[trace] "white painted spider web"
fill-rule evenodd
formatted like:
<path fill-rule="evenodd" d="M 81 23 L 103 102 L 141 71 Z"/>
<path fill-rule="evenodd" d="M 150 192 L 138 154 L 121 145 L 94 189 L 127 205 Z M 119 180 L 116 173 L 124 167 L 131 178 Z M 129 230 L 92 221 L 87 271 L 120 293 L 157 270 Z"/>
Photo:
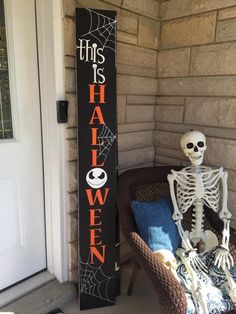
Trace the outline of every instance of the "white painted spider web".
<path fill-rule="evenodd" d="M 106 301 L 114 303 L 114 301 L 110 300 L 108 293 L 109 289 L 109 285 L 110 281 L 115 277 L 113 276 L 107 276 L 102 269 L 102 264 L 98 267 L 91 266 L 87 261 L 87 263 L 80 261 L 80 294 L 84 293 L 98 298 Z"/>
<path fill-rule="evenodd" d="M 100 132 L 97 136 L 97 140 L 99 145 L 99 149 L 98 153 L 97 158 L 101 157 L 103 160 L 104 163 L 109 153 L 113 143 L 116 138 L 116 137 L 108 127 L 107 127 L 104 123 Z"/>
<path fill-rule="evenodd" d="M 102 49 L 107 48 L 111 49 L 115 52 L 116 39 L 115 34 L 116 24 L 117 20 L 115 19 L 110 18 L 102 14 L 97 12 L 90 9 L 86 9 L 89 11 L 90 15 L 90 24 L 89 31 L 81 36 L 84 37 L 88 35 L 89 35 L 93 37 L 98 41 L 99 41 L 102 46 Z"/>

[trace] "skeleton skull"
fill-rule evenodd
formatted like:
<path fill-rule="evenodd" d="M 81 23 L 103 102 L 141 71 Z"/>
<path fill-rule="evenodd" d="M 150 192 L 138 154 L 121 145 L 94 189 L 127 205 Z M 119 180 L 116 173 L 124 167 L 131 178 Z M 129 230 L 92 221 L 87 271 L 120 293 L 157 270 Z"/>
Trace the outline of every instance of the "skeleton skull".
<path fill-rule="evenodd" d="M 101 187 L 106 183 L 107 179 L 107 175 L 105 171 L 103 169 L 99 168 L 94 168 L 88 172 L 86 176 L 86 180 L 89 186 L 93 188 L 97 189 Z"/>
<path fill-rule="evenodd" d="M 202 164 L 203 160 L 204 153 L 207 147 L 206 144 L 206 139 L 204 134 L 199 131 L 191 131 L 186 133 L 182 136 L 180 141 L 181 147 L 185 154 L 190 160 L 193 165 L 198 166 Z"/>
<path fill-rule="evenodd" d="M 175 276 L 176 274 L 177 265 L 175 257 L 172 252 L 166 249 L 161 249 L 155 252 L 154 251 L 155 256 L 163 263 L 165 267 L 171 271 Z"/>

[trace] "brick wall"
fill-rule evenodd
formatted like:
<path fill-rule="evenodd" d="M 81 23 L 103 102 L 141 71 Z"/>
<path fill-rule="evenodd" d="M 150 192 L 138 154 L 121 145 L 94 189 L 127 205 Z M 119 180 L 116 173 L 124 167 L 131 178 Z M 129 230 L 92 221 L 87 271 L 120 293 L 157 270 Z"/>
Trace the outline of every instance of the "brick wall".
<path fill-rule="evenodd" d="M 205 163 L 214 166 L 223 166 L 229 172 L 229 208 L 233 213 L 233 218 L 236 219 L 236 79 L 236 0 L 172 0 L 162 2 L 160 11 L 162 20 L 161 31 L 161 40 L 157 63 L 158 91 L 157 103 L 155 113 L 156 127 L 155 134 L 156 164 L 186 165 L 187 161 L 180 148 L 179 141 L 181 135 L 192 128 L 203 131 L 207 137 L 207 149 L 205 157 Z"/>
<path fill-rule="evenodd" d="M 117 102 L 118 132 L 119 170 L 122 171 L 128 168 L 153 165 L 155 157 L 154 134 L 155 123 L 154 118 L 157 90 L 157 79 L 156 75 L 157 51 L 159 47 L 159 33 L 160 29 L 159 12 L 159 2 L 155 0 L 108 0 L 104 1 L 92 0 L 64 0 L 64 25 L 66 96 L 69 102 L 69 122 L 67 126 L 67 139 L 68 150 L 67 162 L 69 171 L 68 184 L 68 204 L 69 226 L 68 240 L 69 244 L 69 267 L 71 280 L 77 281 L 78 252 L 77 229 L 78 222 L 77 167 L 77 132 L 75 66 L 75 7 L 85 7 L 116 10 L 118 15 L 117 50 Z M 121 242 L 121 255 L 124 260 L 130 252 L 122 237 Z"/>

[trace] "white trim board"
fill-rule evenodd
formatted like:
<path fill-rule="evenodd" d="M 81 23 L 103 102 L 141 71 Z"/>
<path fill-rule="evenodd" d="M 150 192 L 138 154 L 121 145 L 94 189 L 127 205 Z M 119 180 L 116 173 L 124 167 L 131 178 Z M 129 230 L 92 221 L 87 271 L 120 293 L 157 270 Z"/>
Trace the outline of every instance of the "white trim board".
<path fill-rule="evenodd" d="M 37 28 L 38 46 L 39 68 L 41 99 L 42 130 L 43 146 L 45 196 L 46 237 L 47 251 L 47 263 L 48 271 L 54 275 L 61 282 L 68 281 L 68 254 L 67 231 L 66 197 L 67 189 L 66 183 L 67 181 L 66 156 L 65 139 L 65 126 L 57 123 L 56 118 L 57 114 L 56 109 L 56 101 L 60 99 L 65 99 L 64 78 L 64 58 L 63 35 L 63 9 L 61 0 L 36 0 L 36 6 Z"/>

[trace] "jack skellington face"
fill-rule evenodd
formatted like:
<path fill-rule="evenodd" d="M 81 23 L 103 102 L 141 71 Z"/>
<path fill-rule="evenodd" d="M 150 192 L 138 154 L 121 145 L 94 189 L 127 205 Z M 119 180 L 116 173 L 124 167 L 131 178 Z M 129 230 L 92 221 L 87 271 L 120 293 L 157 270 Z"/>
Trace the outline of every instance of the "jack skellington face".
<path fill-rule="evenodd" d="M 107 179 L 107 175 L 105 171 L 103 169 L 99 168 L 94 168 L 88 172 L 86 176 L 86 180 L 89 186 L 93 188 L 97 189 L 101 187 L 106 183 Z"/>
<path fill-rule="evenodd" d="M 191 131 L 186 133 L 182 136 L 180 141 L 181 147 L 185 154 L 189 159 L 194 166 L 198 166 L 202 164 L 204 155 L 204 153 L 207 147 L 206 144 L 206 139 L 204 134 L 199 131 Z"/>

